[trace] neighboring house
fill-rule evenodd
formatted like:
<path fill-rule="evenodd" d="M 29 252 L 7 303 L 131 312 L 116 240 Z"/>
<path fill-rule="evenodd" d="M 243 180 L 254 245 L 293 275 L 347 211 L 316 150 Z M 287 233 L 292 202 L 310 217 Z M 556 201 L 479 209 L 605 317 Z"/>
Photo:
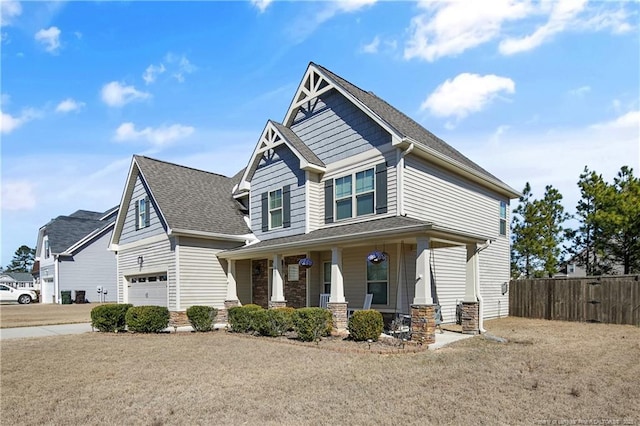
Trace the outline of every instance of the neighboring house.
<path fill-rule="evenodd" d="M 18 272 L 4 272 L 0 274 L 0 283 L 16 288 L 23 289 L 37 290 L 35 281 L 33 277 L 30 273 Z"/>
<path fill-rule="evenodd" d="M 559 265 L 559 270 L 553 277 L 566 277 L 570 278 L 577 277 L 586 277 L 587 275 L 586 260 L 587 252 L 586 249 L 573 256 Z M 615 263 L 610 260 L 603 262 L 601 258 L 598 260 L 600 265 L 606 266 L 606 271 L 599 274 L 608 275 L 619 275 L 624 274 L 624 265 L 619 263 Z M 592 263 L 596 260 L 592 252 L 589 256 Z"/>
<path fill-rule="evenodd" d="M 68 216 L 59 216 L 39 229 L 36 253 L 36 262 L 38 269 L 32 272 L 41 285 L 41 302 L 46 303 L 61 303 L 61 291 L 72 291 L 72 298 L 76 299 L 77 291 L 85 291 L 85 297 L 89 302 L 108 301 L 115 301 L 117 296 L 116 289 L 116 269 L 117 265 L 114 253 L 107 249 L 112 235 L 118 208 L 116 207 L 102 213 L 80 210 Z"/>
<path fill-rule="evenodd" d="M 111 248 L 118 251 L 120 285 L 119 301 L 141 303 L 152 291 L 139 290 L 141 277 L 163 276 L 166 281 L 157 298 L 172 310 L 182 310 L 193 304 L 211 304 L 219 308 L 250 302 L 264 306 L 318 306 L 320 294 L 330 293 L 329 304 L 337 328 L 345 328 L 347 308 L 361 308 L 367 293 L 373 294 L 372 308 L 391 315 L 410 314 L 426 320 L 414 321 L 426 327 L 434 315 L 433 304 L 441 305 L 444 322 L 455 322 L 457 303 L 463 303 L 464 330 L 473 333 L 482 330 L 482 319 L 508 315 L 508 296 L 501 291 L 510 274 L 509 202 L 520 194 L 371 92 L 364 91 L 319 65 L 310 62 L 282 123 L 268 120 L 244 171 L 232 179 L 192 170 L 182 177 L 179 166 L 170 165 L 164 174 L 158 161 L 134 156 Z M 242 226 L 241 214 L 245 213 L 250 229 Z M 180 214 L 198 217 L 198 226 Z M 220 191 L 226 184 L 229 192 Z"/>
<path fill-rule="evenodd" d="M 223 250 L 244 245 L 252 236 L 239 205 L 232 197 L 233 179 L 223 176 L 156 160 L 141 156 L 134 156 L 121 202 L 122 207 L 117 218 L 110 249 L 117 252 L 118 270 L 118 301 L 138 305 L 165 305 L 172 311 L 182 311 L 190 306 L 198 304 L 209 305 L 223 309 L 226 298 L 226 262 L 219 259 L 216 254 Z"/>

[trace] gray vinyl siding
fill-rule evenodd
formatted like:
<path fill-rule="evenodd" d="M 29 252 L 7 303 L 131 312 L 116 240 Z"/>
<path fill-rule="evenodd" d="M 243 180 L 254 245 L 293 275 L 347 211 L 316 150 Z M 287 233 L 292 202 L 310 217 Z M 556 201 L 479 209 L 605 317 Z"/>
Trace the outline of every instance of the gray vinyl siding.
<path fill-rule="evenodd" d="M 240 260 L 236 262 L 236 285 L 237 295 L 241 304 L 244 305 L 251 303 L 252 299 L 252 280 L 251 260 Z"/>
<path fill-rule="evenodd" d="M 264 240 L 305 233 L 305 172 L 300 169 L 299 159 L 284 145 L 280 145 L 274 149 L 273 155 L 268 160 L 263 157 L 251 181 L 251 228 L 258 239 Z M 262 210 L 261 197 L 263 193 L 283 188 L 286 185 L 290 185 L 290 215 L 291 223 L 290 227 L 284 227 L 262 232 Z"/>
<path fill-rule="evenodd" d="M 114 252 L 108 250 L 109 245 L 112 234 L 112 228 L 85 246 L 71 257 L 62 257 L 59 266 L 59 291 L 72 291 L 72 298 L 75 298 L 75 291 L 84 290 L 86 299 L 92 302 L 96 302 L 100 299 L 97 290 L 97 286 L 101 286 L 107 290 L 106 301 L 117 301 L 117 264 Z"/>
<path fill-rule="evenodd" d="M 290 127 L 310 149 L 326 164 L 347 158 L 366 151 L 373 147 L 380 148 L 384 145 L 391 143 L 391 135 L 356 106 L 334 89 L 318 97 L 312 112 L 305 113 L 301 110 Z"/>
<path fill-rule="evenodd" d="M 405 181 L 405 209 L 407 216 L 432 222 L 440 226 L 488 237 L 493 240 L 491 245 L 480 254 L 480 290 L 484 303 L 483 313 L 484 319 L 508 315 L 508 294 L 503 296 L 501 292 L 502 282 L 509 281 L 510 263 L 509 222 L 510 224 L 509 207 L 507 209 L 507 236 L 499 236 L 500 202 L 504 200 L 509 206 L 509 200 L 462 179 L 448 172 L 414 157 L 407 157 L 404 175 Z M 462 246 L 450 249 L 435 249 L 437 287 L 445 322 L 450 322 L 454 320 L 456 300 L 461 301 L 464 297 L 466 254 L 466 248 Z"/>
<path fill-rule="evenodd" d="M 387 164 L 387 212 L 395 215 L 397 210 L 397 158 L 396 154 L 397 148 L 384 153 L 383 155 Z"/>
<path fill-rule="evenodd" d="M 239 243 L 235 243 L 180 237 L 178 241 L 178 267 L 180 302 L 179 310 L 184 310 L 193 305 L 207 305 L 220 309 L 224 308 L 227 291 L 227 261 L 218 258 L 216 254 L 221 251 L 239 246 Z"/>
<path fill-rule="evenodd" d="M 153 236 L 161 234 L 165 232 L 165 227 L 158 214 L 156 207 L 142 182 L 141 177 L 137 176 L 135 186 L 132 195 L 131 200 L 126 208 L 127 209 L 122 231 L 118 244 L 126 244 Z M 149 196 L 150 202 L 148 207 L 150 210 L 150 222 L 149 226 L 140 229 L 136 229 L 136 205 L 139 200 Z"/>
<path fill-rule="evenodd" d="M 124 277 L 153 274 L 167 273 L 168 308 L 171 310 L 176 310 L 176 282 L 175 259 L 175 247 L 174 240 L 168 238 L 152 243 L 139 246 L 132 248 L 119 250 L 118 255 L 118 303 L 127 303 L 124 286 L 128 285 Z M 143 267 L 138 266 L 138 256 L 143 256 Z"/>
<path fill-rule="evenodd" d="M 309 178 L 307 182 L 308 197 L 309 203 L 308 209 L 309 215 L 307 219 L 309 222 L 309 231 L 317 230 L 324 225 L 324 187 L 320 182 L 320 176 L 315 173 L 309 173 Z"/>

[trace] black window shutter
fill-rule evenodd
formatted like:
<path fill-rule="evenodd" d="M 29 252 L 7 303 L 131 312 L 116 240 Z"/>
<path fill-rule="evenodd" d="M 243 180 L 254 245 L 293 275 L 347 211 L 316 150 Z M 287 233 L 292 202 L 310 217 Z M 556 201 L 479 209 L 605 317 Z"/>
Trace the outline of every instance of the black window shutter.
<path fill-rule="evenodd" d="M 283 211 L 283 227 L 286 228 L 291 226 L 291 222 L 290 189 L 290 184 L 283 187 L 282 195 Z"/>
<path fill-rule="evenodd" d="M 135 218 L 134 216 L 135 228 L 137 230 L 139 230 L 139 200 L 135 201 Z"/>
<path fill-rule="evenodd" d="M 332 223 L 334 220 L 333 214 L 334 210 L 333 205 L 333 179 L 325 181 L 325 189 L 324 187 L 325 192 L 324 196 L 325 206 L 325 223 Z"/>
<path fill-rule="evenodd" d="M 380 214 L 387 213 L 387 168 L 386 163 L 381 163 L 376 166 L 376 214 Z"/>
<path fill-rule="evenodd" d="M 150 207 L 149 196 L 145 197 L 145 227 L 151 226 L 150 225 Z"/>
<path fill-rule="evenodd" d="M 269 207 L 268 200 L 268 194 L 269 193 L 265 192 L 261 194 L 261 205 L 262 210 L 261 214 L 262 218 L 262 231 L 265 232 L 269 230 L 269 223 L 268 218 L 269 210 L 268 212 Z"/>

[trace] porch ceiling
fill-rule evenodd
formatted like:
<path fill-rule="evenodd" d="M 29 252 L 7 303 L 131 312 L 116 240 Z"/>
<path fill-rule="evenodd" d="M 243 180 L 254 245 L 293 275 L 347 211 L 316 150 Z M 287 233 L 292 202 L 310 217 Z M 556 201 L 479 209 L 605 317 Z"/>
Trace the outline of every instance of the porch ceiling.
<path fill-rule="evenodd" d="M 439 227 L 432 223 L 410 218 L 393 216 L 389 217 L 354 223 L 328 227 L 313 231 L 307 234 L 279 238 L 263 241 L 250 245 L 217 253 L 219 257 L 230 259 L 248 259 L 271 254 L 275 252 L 286 255 L 310 251 L 328 250 L 332 247 L 353 247 L 378 242 L 382 239 L 386 243 L 415 241 L 417 237 L 430 237 L 434 248 L 440 248 L 456 246 L 472 243 L 483 243 L 492 238 Z"/>

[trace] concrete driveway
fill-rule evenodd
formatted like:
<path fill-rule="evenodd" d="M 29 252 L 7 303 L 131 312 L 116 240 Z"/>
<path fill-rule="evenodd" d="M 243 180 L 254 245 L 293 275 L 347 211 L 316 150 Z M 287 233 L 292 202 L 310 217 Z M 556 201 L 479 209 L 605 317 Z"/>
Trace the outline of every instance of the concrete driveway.
<path fill-rule="evenodd" d="M 82 323 L 78 324 L 73 324 L 51 325 L 27 327 L 6 328 L 0 329 L 0 340 L 4 340 L 20 338 L 39 337 L 43 337 L 61 335 L 86 333 L 92 331 L 91 324 L 89 323 Z"/>

